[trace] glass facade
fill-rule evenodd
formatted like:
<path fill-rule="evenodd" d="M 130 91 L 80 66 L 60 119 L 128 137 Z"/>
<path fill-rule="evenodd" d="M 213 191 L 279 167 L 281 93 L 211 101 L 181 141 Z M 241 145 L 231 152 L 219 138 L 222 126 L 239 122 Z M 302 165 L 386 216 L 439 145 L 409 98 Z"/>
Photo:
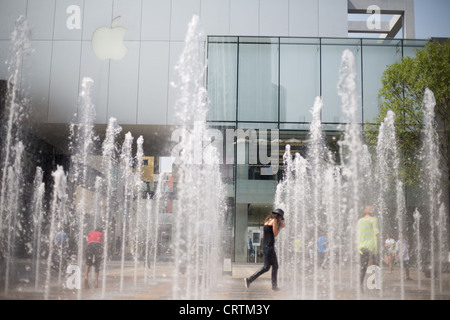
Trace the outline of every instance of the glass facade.
<path fill-rule="evenodd" d="M 399 61 L 406 56 L 412 56 L 425 45 L 426 40 L 339 38 L 244 37 L 229 36 L 225 37 L 210 36 L 207 43 L 208 55 L 207 85 L 210 104 L 208 120 L 211 127 L 221 130 L 224 136 L 229 138 L 224 145 L 224 155 L 223 176 L 228 185 L 229 213 L 229 230 L 233 237 L 230 254 L 234 262 L 262 262 L 261 248 L 254 242 L 266 216 L 272 208 L 277 183 L 282 176 L 282 157 L 287 143 L 291 146 L 291 152 L 298 152 L 305 155 L 310 123 L 312 119 L 311 109 L 317 96 L 322 97 L 323 103 L 321 118 L 327 144 L 330 150 L 334 150 L 338 162 L 337 144 L 340 134 L 339 127 L 345 122 L 337 89 L 342 52 L 347 49 L 354 53 L 356 65 L 359 115 L 361 126 L 370 121 L 377 115 L 381 101 L 378 96 L 383 73 L 387 66 Z M 276 164 L 261 160 L 262 156 L 277 157 Z M 276 148 L 271 144 L 273 140 L 277 142 Z"/>

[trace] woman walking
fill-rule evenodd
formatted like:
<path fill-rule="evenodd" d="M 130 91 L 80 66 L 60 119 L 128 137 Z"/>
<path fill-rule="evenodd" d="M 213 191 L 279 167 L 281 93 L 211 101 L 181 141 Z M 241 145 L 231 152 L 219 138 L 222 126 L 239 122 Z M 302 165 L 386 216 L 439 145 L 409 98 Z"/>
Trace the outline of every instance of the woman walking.
<path fill-rule="evenodd" d="M 244 279 L 245 285 L 248 290 L 250 284 L 260 276 L 266 272 L 272 267 L 272 290 L 277 291 L 279 290 L 277 286 L 277 279 L 278 263 L 276 254 L 275 249 L 275 237 L 277 237 L 281 229 L 285 227 L 284 215 L 284 211 L 281 209 L 275 209 L 265 220 L 263 230 L 264 231 L 263 240 L 264 266 L 258 271 L 250 277 Z"/>

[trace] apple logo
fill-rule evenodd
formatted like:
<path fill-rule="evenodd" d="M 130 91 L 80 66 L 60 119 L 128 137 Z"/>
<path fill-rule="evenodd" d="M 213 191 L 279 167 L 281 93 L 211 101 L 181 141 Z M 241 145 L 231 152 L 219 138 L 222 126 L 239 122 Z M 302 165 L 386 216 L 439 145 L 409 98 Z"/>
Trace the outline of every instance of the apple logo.
<path fill-rule="evenodd" d="M 127 54 L 128 48 L 123 44 L 123 39 L 127 30 L 125 27 L 113 27 L 117 24 L 121 17 L 120 16 L 113 19 L 111 23 L 111 28 L 105 27 L 101 27 L 95 30 L 92 36 L 92 45 L 95 55 L 101 60 L 107 59 L 120 60 Z"/>

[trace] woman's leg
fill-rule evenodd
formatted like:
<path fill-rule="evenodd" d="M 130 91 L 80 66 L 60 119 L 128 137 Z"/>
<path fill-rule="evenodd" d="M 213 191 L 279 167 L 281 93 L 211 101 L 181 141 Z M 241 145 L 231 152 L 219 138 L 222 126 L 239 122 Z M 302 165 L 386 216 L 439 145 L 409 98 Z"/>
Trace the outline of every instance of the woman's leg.
<path fill-rule="evenodd" d="M 264 264 L 262 268 L 258 271 L 248 278 L 245 279 L 246 283 L 246 286 L 249 287 L 251 283 L 255 280 L 260 276 L 266 272 L 269 271 L 271 265 L 270 262 L 269 248 L 265 246 L 263 246 L 264 260 Z"/>
<path fill-rule="evenodd" d="M 272 248 L 269 252 L 269 260 L 272 267 L 272 288 L 273 290 L 277 290 L 277 279 L 278 263 L 276 253 L 274 248 Z"/>

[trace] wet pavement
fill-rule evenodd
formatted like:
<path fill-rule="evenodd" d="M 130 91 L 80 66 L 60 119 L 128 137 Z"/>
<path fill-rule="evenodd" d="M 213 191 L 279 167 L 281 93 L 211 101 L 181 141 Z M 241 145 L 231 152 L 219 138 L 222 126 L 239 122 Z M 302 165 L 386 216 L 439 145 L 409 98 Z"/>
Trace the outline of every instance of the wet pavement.
<path fill-rule="evenodd" d="M 223 273 L 214 289 L 210 292 L 205 300 L 249 301 L 286 300 L 294 301 L 299 300 L 450 300 L 450 274 L 444 274 L 441 281 L 435 279 L 434 284 L 421 273 L 420 278 L 416 270 L 411 270 L 412 280 L 401 281 L 400 271 L 397 267 L 391 274 L 383 268 L 381 288 L 366 288 L 362 291 L 355 289 L 356 275 L 352 275 L 349 270 L 318 270 L 316 275 L 309 273 L 286 276 L 279 272 L 279 283 L 280 291 L 275 292 L 271 290 L 270 271 L 263 275 L 252 284 L 249 289 L 245 288 L 243 278 L 250 275 L 262 265 L 244 264 L 233 264 L 232 273 Z M 141 264 L 136 269 L 134 263 L 127 262 L 123 271 L 118 261 L 112 261 L 108 263 L 104 290 L 102 273 L 99 280 L 99 287 L 95 289 L 91 271 L 90 288 L 86 289 L 83 285 L 81 290 L 67 288 L 67 280 L 64 276 L 59 282 L 56 276 L 53 275 L 47 297 L 42 284 L 36 291 L 34 282 L 27 280 L 25 276 L 5 291 L 3 287 L 0 293 L 0 299 L 5 300 L 154 300 L 172 300 L 172 271 L 170 263 L 166 262 L 157 263 L 155 270 L 151 269 L 146 272 Z M 42 282 L 45 283 L 45 277 L 41 276 Z M 143 278 L 146 273 L 147 281 Z"/>

